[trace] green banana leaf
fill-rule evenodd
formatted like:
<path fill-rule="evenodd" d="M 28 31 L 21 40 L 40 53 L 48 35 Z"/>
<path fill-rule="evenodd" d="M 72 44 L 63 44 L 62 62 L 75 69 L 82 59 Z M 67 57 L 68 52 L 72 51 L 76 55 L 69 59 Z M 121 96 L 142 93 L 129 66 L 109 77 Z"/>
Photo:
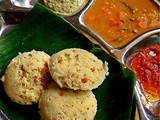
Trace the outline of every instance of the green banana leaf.
<path fill-rule="evenodd" d="M 0 39 L 0 76 L 2 76 L 7 66 L 12 59 L 20 52 L 36 50 L 44 51 L 50 55 L 59 51 L 66 48 L 81 48 L 89 51 L 96 55 L 100 59 L 109 63 L 109 71 L 110 75 L 106 78 L 103 84 L 97 89 L 93 90 L 98 102 L 98 108 L 95 120 L 128 120 L 133 119 L 134 113 L 133 98 L 134 94 L 134 90 L 135 74 L 130 70 L 125 68 L 118 62 L 112 58 L 103 51 L 99 49 L 92 44 L 89 40 L 76 30 L 67 23 L 60 17 L 55 14 L 44 6 L 40 4 L 36 4 L 36 5 L 25 19 L 12 31 L 5 36 Z M 36 104 L 32 106 L 23 106 L 15 103 L 11 101 L 5 93 L 3 89 L 2 83 L 0 83 L 0 109 L 12 120 L 41 120 L 38 111 L 38 105 Z"/>

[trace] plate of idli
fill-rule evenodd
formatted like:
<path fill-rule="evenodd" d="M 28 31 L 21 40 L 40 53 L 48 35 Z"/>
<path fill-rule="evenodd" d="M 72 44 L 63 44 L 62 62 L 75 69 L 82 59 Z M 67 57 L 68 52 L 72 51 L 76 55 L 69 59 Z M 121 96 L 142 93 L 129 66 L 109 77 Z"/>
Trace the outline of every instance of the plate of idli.
<path fill-rule="evenodd" d="M 97 45 L 94 44 L 79 31 L 74 28 L 62 18 L 53 13 L 51 10 L 38 3 L 29 13 L 25 19 L 14 28 L 14 29 L 4 36 L 0 38 L 0 73 L 1 77 L 0 90 L 0 109 L 5 118 L 13 120 L 92 120 L 130 120 L 134 118 L 135 107 L 134 98 L 134 89 L 135 75 L 133 72 L 111 57 Z"/>

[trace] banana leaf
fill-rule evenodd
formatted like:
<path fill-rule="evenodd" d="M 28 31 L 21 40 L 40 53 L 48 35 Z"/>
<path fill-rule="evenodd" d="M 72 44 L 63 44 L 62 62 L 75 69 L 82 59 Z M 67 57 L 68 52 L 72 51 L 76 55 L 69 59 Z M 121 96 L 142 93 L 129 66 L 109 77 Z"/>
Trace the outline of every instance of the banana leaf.
<path fill-rule="evenodd" d="M 96 55 L 100 59 L 109 63 L 109 75 L 98 89 L 93 90 L 98 102 L 97 114 L 96 115 L 95 120 L 128 120 L 133 119 L 134 113 L 133 115 L 135 109 L 133 104 L 134 90 L 135 74 L 130 70 L 126 68 L 118 62 L 112 58 L 103 51 L 93 45 L 90 41 L 74 28 L 70 24 L 66 23 L 63 19 L 55 14 L 47 8 L 40 4 L 36 4 L 27 17 L 13 30 L 3 37 L 0 38 L 0 76 L 2 76 L 7 66 L 12 59 L 20 52 L 30 51 L 34 49 L 35 50 L 44 51 L 50 55 L 59 51 L 66 48 L 81 48 L 89 51 Z M 36 104 L 32 106 L 23 106 L 12 102 L 9 98 L 5 93 L 3 89 L 2 83 L 0 83 L 0 109 L 12 120 L 40 120 L 40 116 L 38 112 L 38 105 Z"/>

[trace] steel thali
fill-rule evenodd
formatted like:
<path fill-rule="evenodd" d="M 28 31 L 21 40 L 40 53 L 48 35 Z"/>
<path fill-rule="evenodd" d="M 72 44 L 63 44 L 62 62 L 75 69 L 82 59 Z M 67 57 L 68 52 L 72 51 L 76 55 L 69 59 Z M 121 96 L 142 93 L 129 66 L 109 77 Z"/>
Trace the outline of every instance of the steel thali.
<path fill-rule="evenodd" d="M 83 22 L 84 15 L 94 2 L 94 0 L 88 0 L 84 2 L 84 4 L 74 13 L 66 15 L 60 14 L 59 15 L 61 16 L 68 22 L 76 28 L 83 32 L 86 36 L 91 38 L 95 43 L 99 44 L 102 48 L 104 50 L 109 54 L 120 62 L 129 67 L 130 61 L 130 57 L 136 50 L 140 48 L 145 47 L 156 44 L 159 44 L 159 37 L 160 29 L 157 29 L 149 31 L 139 36 L 123 47 L 119 48 L 115 48 L 109 44 L 97 34 L 95 32 L 85 25 L 84 20 Z M 24 0 L 11 0 L 11 2 L 8 0 L 4 1 L 6 2 L 2 1 L 0 1 L 0 11 L 2 12 L 0 22 L 0 36 L 3 36 L 15 27 L 17 23 L 19 23 L 27 14 L 33 7 L 36 1 L 32 2 L 30 0 L 27 2 Z M 151 103 L 148 101 L 147 105 L 143 105 L 142 99 L 143 93 L 140 86 L 139 82 L 137 81 L 135 85 L 135 95 L 137 102 L 137 103 L 139 110 L 140 117 L 142 120 L 159 119 L 159 117 L 157 117 L 152 114 L 154 112 L 151 110 L 147 110 L 151 107 L 149 106 L 153 106 L 156 108 L 154 109 L 159 109 L 159 104 L 160 100 L 153 103 Z M 155 4 L 159 6 L 160 6 L 160 2 L 158 0 L 154 0 Z M 9 18 L 10 13 L 13 14 L 12 18 Z M 149 39 L 153 39 L 151 38 L 157 38 L 156 40 L 152 41 Z"/>

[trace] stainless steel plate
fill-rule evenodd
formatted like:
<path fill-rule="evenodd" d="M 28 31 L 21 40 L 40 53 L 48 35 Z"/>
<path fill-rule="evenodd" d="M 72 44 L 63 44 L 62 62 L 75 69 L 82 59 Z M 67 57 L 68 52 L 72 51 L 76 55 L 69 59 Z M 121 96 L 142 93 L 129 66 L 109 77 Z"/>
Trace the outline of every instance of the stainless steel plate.
<path fill-rule="evenodd" d="M 85 33 L 93 38 L 106 52 L 119 61 L 124 64 L 128 66 L 129 60 L 128 60 L 131 54 L 137 49 L 143 46 L 159 43 L 159 41 L 154 42 L 152 41 L 147 41 L 147 37 L 148 38 L 156 36 L 157 37 L 160 33 L 160 29 L 153 30 L 143 34 L 135 39 L 130 43 L 124 47 L 120 48 L 115 48 L 110 45 L 107 43 L 98 35 L 92 30 L 84 24 L 83 19 L 84 15 L 89 8 L 90 8 L 94 1 L 95 0 L 86 0 L 86 1 L 81 8 L 74 13 L 70 15 L 64 15 L 60 14 L 63 18 L 71 24 L 78 29 L 79 29 Z M 14 23 L 19 23 L 32 8 L 34 5 L 36 3 L 30 0 L 27 3 L 26 1 L 28 0 L 11 0 L 11 2 L 8 0 L 5 1 L 5 2 L 2 0 L 0 2 L 0 12 L 4 13 L 3 14 L 4 17 L 8 12 L 12 14 L 15 13 L 12 20 L 6 18 L 10 16 L 8 16 L 5 18 L 5 22 L 3 22 L 3 18 L 1 16 L 0 21 L 0 36 L 2 36 L 4 35 L 14 28 L 17 25 Z M 146 108 L 142 103 L 140 95 L 141 95 L 140 91 L 141 92 L 138 81 L 137 83 L 136 81 L 135 90 L 135 95 L 137 100 L 138 106 L 140 113 L 141 120 L 158 119 L 158 117 L 154 117 Z M 19 13 L 19 11 L 22 15 L 17 21 L 17 13 Z M 158 6 L 160 5 L 158 0 L 154 0 L 154 1 Z"/>

